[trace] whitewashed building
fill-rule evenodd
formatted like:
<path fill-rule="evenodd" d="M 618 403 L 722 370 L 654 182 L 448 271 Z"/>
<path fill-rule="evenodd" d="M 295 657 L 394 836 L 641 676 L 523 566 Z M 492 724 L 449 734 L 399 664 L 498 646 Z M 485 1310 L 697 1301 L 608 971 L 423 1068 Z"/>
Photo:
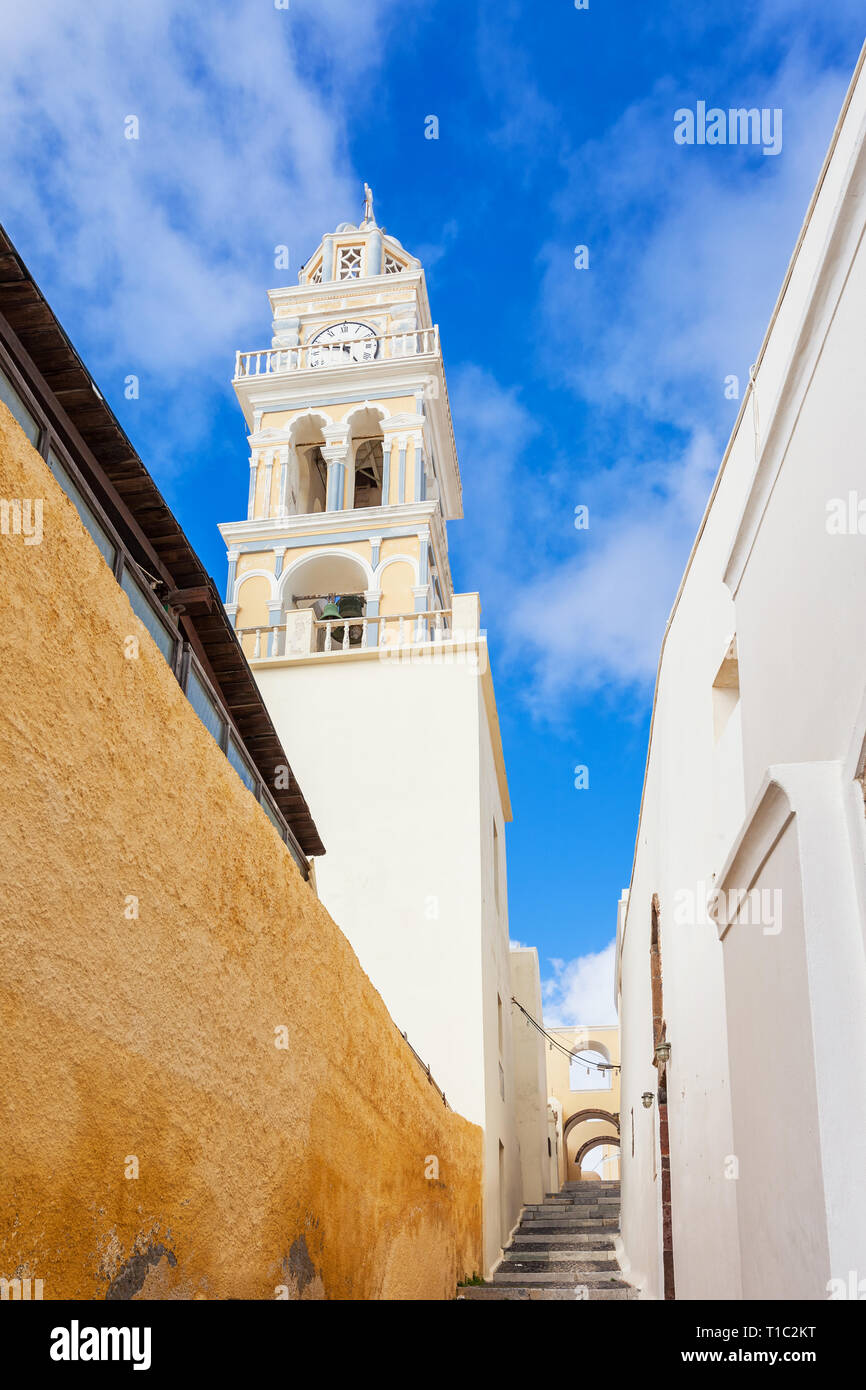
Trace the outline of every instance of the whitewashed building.
<path fill-rule="evenodd" d="M 376 222 L 369 189 L 364 219 L 325 236 L 300 273 L 299 284 L 270 291 L 272 339 L 268 348 L 237 354 L 234 385 L 249 428 L 250 480 L 246 518 L 220 526 L 229 558 L 228 608 L 278 731 L 290 734 L 296 767 L 328 851 L 314 866 L 319 895 L 347 936 L 394 1018 L 456 1110 L 485 1129 L 484 1260 L 489 1271 L 519 1217 L 523 1192 L 515 1103 L 505 844 L 511 810 L 479 595 L 453 593 L 445 523 L 462 517 L 461 485 L 438 330 L 431 317 L 422 265 Z M 546 1124 L 537 1141 L 547 1151 Z"/>
<path fill-rule="evenodd" d="M 866 1292 L 866 858 L 863 785 L 866 720 L 866 88 L 861 57 L 668 623 L 660 659 L 632 880 L 618 912 L 617 988 L 622 1034 L 622 1233 L 629 1275 L 649 1298 L 816 1299 Z"/>

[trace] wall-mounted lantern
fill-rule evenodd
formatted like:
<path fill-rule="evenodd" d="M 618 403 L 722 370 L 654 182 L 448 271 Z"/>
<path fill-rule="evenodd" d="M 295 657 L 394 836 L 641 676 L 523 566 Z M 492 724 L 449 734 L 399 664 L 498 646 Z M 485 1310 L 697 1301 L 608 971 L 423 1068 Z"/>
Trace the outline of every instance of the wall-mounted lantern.
<path fill-rule="evenodd" d="M 655 1056 L 657 1063 L 668 1063 L 671 1053 L 671 1044 L 665 1041 L 658 1044 L 655 1048 Z"/>
<path fill-rule="evenodd" d="M 648 1109 L 653 1105 L 653 1092 L 649 1091 L 642 1092 L 642 1098 L 643 1106 Z"/>

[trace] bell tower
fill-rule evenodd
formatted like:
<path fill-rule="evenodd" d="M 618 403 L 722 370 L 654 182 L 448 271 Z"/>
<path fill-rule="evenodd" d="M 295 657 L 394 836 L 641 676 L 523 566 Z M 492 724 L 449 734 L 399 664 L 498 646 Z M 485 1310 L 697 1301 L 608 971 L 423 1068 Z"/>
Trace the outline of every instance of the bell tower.
<path fill-rule="evenodd" d="M 247 519 L 220 527 L 229 550 L 228 608 L 250 659 L 406 643 L 408 637 L 441 639 L 455 627 L 445 522 L 462 516 L 461 486 L 437 326 L 432 322 L 422 266 L 376 222 L 370 190 L 366 188 L 365 215 L 359 226 L 346 222 L 325 236 L 299 274 L 299 285 L 271 291 L 272 337 L 270 348 L 236 354 L 234 385 L 249 428 L 250 468 Z M 361 619 L 347 628 L 337 621 L 341 615 Z"/>
<path fill-rule="evenodd" d="M 461 486 L 438 327 L 431 318 L 423 267 L 376 219 L 371 191 L 365 187 L 364 217 L 326 234 L 299 274 L 298 285 L 270 291 L 272 337 L 269 347 L 237 353 L 233 383 L 250 432 L 247 517 L 221 526 L 229 561 L 227 607 L 281 738 L 288 747 L 327 851 L 314 866 L 318 893 L 349 941 L 396 1022 L 457 1111 L 484 1128 L 485 1258 L 491 1268 L 520 1210 L 522 1196 L 511 1046 L 511 990 L 504 844 L 511 813 L 479 595 L 453 593 L 445 527 L 462 516 Z"/>

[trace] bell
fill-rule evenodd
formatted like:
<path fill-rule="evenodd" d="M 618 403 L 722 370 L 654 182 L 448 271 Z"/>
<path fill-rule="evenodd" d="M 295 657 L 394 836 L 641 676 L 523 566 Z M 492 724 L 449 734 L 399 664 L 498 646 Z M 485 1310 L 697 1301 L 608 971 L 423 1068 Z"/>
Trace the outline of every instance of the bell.
<path fill-rule="evenodd" d="M 329 601 L 324 607 L 322 611 L 322 620 L 327 621 L 341 617 L 340 610 L 333 601 Z M 330 631 L 332 645 L 342 646 L 344 635 L 344 627 L 331 626 L 326 632 Z"/>
<path fill-rule="evenodd" d="M 363 616 L 364 602 L 362 595 L 353 594 L 342 596 L 339 600 L 339 617 L 356 618 Z"/>
<path fill-rule="evenodd" d="M 356 594 L 342 595 L 338 600 L 339 614 L 341 618 L 359 618 L 363 616 L 364 608 L 364 600 L 362 595 Z M 349 641 L 351 645 L 359 645 L 362 639 L 362 627 L 359 623 L 349 626 Z"/>

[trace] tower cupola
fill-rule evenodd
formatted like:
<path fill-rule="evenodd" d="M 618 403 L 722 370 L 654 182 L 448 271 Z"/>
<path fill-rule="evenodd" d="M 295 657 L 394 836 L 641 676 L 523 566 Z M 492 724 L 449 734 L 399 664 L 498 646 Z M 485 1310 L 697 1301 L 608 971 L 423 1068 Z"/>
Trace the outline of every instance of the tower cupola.
<path fill-rule="evenodd" d="M 319 284 L 394 275 L 412 269 L 420 269 L 420 261 L 407 253 L 398 239 L 390 235 L 376 223 L 372 190 L 365 184 L 364 215 L 359 225 L 349 222 L 341 222 L 333 233 L 326 234 L 313 254 L 299 272 L 299 284 Z"/>

